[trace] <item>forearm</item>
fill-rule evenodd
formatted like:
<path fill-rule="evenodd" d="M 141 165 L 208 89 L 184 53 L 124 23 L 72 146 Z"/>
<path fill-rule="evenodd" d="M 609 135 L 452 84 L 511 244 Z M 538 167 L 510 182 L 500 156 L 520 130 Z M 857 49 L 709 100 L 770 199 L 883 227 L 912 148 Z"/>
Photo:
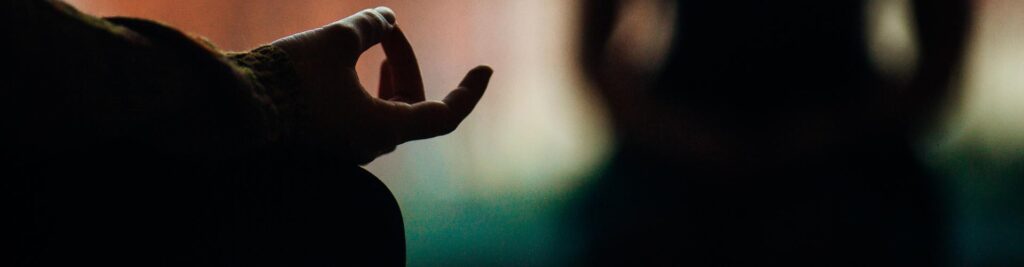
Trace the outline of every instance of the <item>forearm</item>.
<path fill-rule="evenodd" d="M 195 156 L 222 156 L 283 141 L 291 135 L 302 110 L 293 89 L 298 83 L 285 55 L 273 47 L 263 47 L 251 53 L 225 55 L 203 42 L 158 23 L 126 18 L 100 19 L 83 14 L 59 2 L 26 1 L 14 4 L 23 15 L 14 14 L 13 22 L 23 27 L 6 30 L 16 36 L 14 64 L 21 67 L 4 93 L 21 102 L 7 106 L 16 116 L 16 132 L 29 146 L 56 149 L 99 146 L 128 140 L 136 145 L 150 146 L 157 152 Z"/>

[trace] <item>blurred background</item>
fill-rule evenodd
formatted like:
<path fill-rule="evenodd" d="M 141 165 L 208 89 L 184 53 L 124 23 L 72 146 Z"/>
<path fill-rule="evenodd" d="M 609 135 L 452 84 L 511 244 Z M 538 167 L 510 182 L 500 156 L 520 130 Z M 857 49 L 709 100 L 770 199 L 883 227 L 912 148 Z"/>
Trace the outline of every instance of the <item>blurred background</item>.
<path fill-rule="evenodd" d="M 421 65 L 428 98 L 439 99 L 456 85 L 466 71 L 479 64 L 490 64 L 496 71 L 485 99 L 453 135 L 408 144 L 366 166 L 392 189 L 401 205 L 406 229 L 410 266 L 461 265 L 563 265 L 568 240 L 559 238 L 561 214 L 569 199 L 603 167 L 614 145 L 604 112 L 579 75 L 576 56 L 579 0 L 521 0 L 517 1 L 455 0 L 417 1 L 387 0 L 218 0 L 158 0 L 136 1 L 102 0 L 68 0 L 83 11 L 100 16 L 127 16 L 153 19 L 206 38 L 224 50 L 243 51 L 291 34 L 320 26 L 367 8 L 384 5 L 395 9 L 400 24 L 413 43 Z M 958 83 L 964 93 L 951 106 L 944 124 L 920 145 L 920 154 L 946 181 L 949 199 L 952 204 L 956 258 L 966 265 L 1024 264 L 1024 103 L 1024 0 L 975 0 L 975 21 L 963 71 Z M 913 48 L 904 0 L 875 0 L 869 2 L 872 51 L 880 68 L 907 62 L 901 55 Z M 382 52 L 376 47 L 362 57 L 357 68 L 368 91 L 375 93 Z"/>

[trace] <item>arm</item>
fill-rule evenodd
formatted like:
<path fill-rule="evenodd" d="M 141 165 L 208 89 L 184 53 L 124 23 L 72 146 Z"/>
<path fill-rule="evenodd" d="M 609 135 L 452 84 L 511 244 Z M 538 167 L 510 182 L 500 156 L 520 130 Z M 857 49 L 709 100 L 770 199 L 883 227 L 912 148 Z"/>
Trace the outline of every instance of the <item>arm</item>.
<path fill-rule="evenodd" d="M 35 152 L 113 150 L 130 147 L 184 156 L 221 157 L 283 140 L 290 127 L 278 108 L 293 100 L 286 98 L 271 99 L 271 92 L 285 92 L 296 86 L 296 81 L 283 78 L 276 84 L 260 78 L 269 73 L 274 76 L 288 77 L 289 68 L 261 69 L 252 64 L 237 64 L 228 57 L 181 33 L 153 22 L 121 18 L 106 20 L 85 15 L 58 1 L 15 1 L 11 18 L 18 27 L 11 29 L 15 50 L 13 85 L 4 89 L 5 99 L 18 99 L 5 114 L 13 114 L 13 141 L 27 151 Z"/>
<path fill-rule="evenodd" d="M 18 104 L 5 106 L 13 116 L 17 144 L 30 151 L 107 148 L 112 144 L 139 146 L 177 155 L 225 157 L 273 144 L 297 145 L 339 154 L 355 162 L 365 163 L 406 141 L 427 138 L 450 132 L 469 112 L 481 95 L 491 72 L 486 68 L 477 69 L 446 101 L 424 101 L 418 67 L 407 40 L 393 24 L 395 16 L 389 10 L 365 11 L 321 28 L 292 36 L 247 53 L 226 55 L 195 39 L 153 22 L 120 18 L 103 20 L 85 15 L 58 1 L 14 1 L 9 9 L 11 25 L 28 25 L 4 30 L 14 37 L 17 54 L 13 64 L 22 67 L 14 73 L 13 85 L 3 91 L 7 99 L 19 99 Z M 355 61 L 363 50 L 383 40 L 390 59 L 396 62 L 390 85 L 403 88 L 390 90 L 412 97 L 377 99 L 365 93 L 354 71 Z"/>

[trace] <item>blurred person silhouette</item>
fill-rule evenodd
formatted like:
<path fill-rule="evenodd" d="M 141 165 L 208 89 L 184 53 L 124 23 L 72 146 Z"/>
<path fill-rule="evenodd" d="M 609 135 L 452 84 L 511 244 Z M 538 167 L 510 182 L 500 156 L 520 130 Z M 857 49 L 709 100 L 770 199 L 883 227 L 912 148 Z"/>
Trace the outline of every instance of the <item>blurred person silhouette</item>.
<path fill-rule="evenodd" d="M 573 216 L 580 235 L 580 265 L 772 266 L 777 264 L 823 266 L 936 266 L 953 263 L 942 186 L 914 156 L 913 142 L 942 112 L 942 105 L 957 93 L 950 86 L 961 59 L 970 13 L 967 0 L 908 1 L 912 25 L 916 25 L 917 57 L 913 73 L 903 78 L 885 75 L 873 65 L 866 37 L 866 1 L 587 0 L 582 4 L 581 65 L 609 110 L 617 142 L 613 157 L 596 180 L 583 191 L 582 206 Z"/>
<path fill-rule="evenodd" d="M 400 210 L 389 190 L 376 177 L 358 167 L 408 141 L 448 134 L 470 113 L 486 88 L 492 71 L 484 66 L 473 69 L 443 101 L 425 101 L 417 58 L 389 8 L 368 9 L 320 28 L 287 37 L 247 52 L 225 54 L 205 41 L 152 21 L 129 18 L 95 18 L 59 1 L 15 0 L 0 4 L 7 51 L 3 92 L 3 174 L 5 195 L 10 198 L 4 240 L 11 245 L 5 266 L 102 265 L 168 266 L 357 265 L 405 265 L 404 230 Z M 364 92 L 354 68 L 361 52 L 381 42 L 386 54 L 378 97 Z"/>

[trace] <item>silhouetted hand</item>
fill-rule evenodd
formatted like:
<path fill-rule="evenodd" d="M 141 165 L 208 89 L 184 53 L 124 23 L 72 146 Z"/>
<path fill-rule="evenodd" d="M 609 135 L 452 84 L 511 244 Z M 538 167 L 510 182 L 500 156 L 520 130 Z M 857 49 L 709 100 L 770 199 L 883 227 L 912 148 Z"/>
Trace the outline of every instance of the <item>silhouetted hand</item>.
<path fill-rule="evenodd" d="M 397 145 L 408 141 L 435 137 L 452 132 L 471 111 L 482 96 L 493 72 L 488 66 L 479 66 L 470 71 L 456 89 L 447 95 L 443 101 L 426 101 L 419 67 L 410 43 L 396 24 L 394 12 L 384 6 L 366 10 L 328 25 L 281 39 L 272 43 L 288 53 L 298 73 L 301 85 L 300 91 L 314 115 L 307 137 L 313 144 L 347 153 L 360 164 L 368 163 L 377 157 L 394 150 Z M 368 94 L 360 83 L 355 68 L 358 58 L 363 52 L 377 43 L 382 43 L 387 58 L 382 65 L 379 93 L 377 98 Z"/>

